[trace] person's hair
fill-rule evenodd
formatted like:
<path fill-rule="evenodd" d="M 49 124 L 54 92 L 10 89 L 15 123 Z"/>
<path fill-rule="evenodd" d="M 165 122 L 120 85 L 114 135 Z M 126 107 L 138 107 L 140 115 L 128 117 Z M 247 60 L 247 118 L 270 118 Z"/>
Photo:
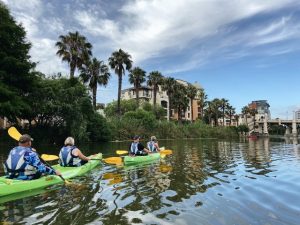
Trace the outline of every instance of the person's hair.
<path fill-rule="evenodd" d="M 155 136 L 151 136 L 151 141 L 157 141 L 156 137 Z"/>
<path fill-rule="evenodd" d="M 73 146 L 75 143 L 74 138 L 72 137 L 67 137 L 64 142 L 65 145 L 69 145 Z"/>

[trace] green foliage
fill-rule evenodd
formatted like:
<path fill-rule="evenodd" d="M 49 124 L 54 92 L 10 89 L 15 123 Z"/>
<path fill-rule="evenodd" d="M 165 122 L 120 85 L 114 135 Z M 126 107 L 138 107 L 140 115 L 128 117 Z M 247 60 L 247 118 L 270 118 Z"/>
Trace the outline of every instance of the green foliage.
<path fill-rule="evenodd" d="M 129 100 L 121 100 L 121 115 L 123 115 L 127 112 L 131 111 L 135 111 L 137 108 L 137 104 L 135 100 L 133 99 Z M 106 117 L 110 118 L 118 116 L 118 114 L 117 109 L 118 111 L 117 103 L 116 101 L 112 101 L 114 102 L 108 104 L 104 110 Z"/>
<path fill-rule="evenodd" d="M 249 127 L 247 125 L 243 124 L 241 125 L 240 125 L 237 127 L 237 131 L 243 133 L 245 133 L 249 132 Z"/>
<path fill-rule="evenodd" d="M 89 140 L 96 142 L 101 141 L 108 141 L 111 137 L 111 130 L 107 122 L 104 117 L 97 113 L 95 113 L 88 119 L 87 129 L 89 137 Z"/>
<path fill-rule="evenodd" d="M 35 66 L 30 60 L 29 52 L 31 44 L 26 41 L 26 33 L 24 29 L 21 25 L 16 24 L 15 20 L 11 16 L 8 10 L 4 4 L 0 2 L 0 117 L 6 116 L 11 121 L 16 121 L 16 117 L 20 117 L 24 111 L 28 110 L 28 106 L 26 100 L 27 95 L 35 88 L 35 74 L 29 71 Z"/>

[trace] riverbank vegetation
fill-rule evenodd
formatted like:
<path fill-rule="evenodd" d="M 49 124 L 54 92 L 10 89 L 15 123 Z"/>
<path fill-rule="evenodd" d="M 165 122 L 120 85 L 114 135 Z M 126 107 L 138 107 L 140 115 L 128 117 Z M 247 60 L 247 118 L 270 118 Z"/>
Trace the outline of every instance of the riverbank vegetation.
<path fill-rule="evenodd" d="M 207 137 L 224 138 L 237 136 L 239 130 L 234 127 L 219 126 L 219 118 L 223 118 L 223 125 L 226 116 L 230 117 L 230 123 L 235 114 L 235 110 L 225 98 L 208 101 L 207 96 L 202 88 L 197 88 L 192 85 L 184 86 L 171 77 L 165 77 L 158 71 L 153 71 L 148 74 L 139 67 L 132 68 L 134 63 L 130 54 L 120 49 L 112 53 L 108 60 L 108 64 L 93 56 L 93 47 L 84 36 L 77 32 L 59 36 L 56 46 L 57 50 L 57 56 L 67 63 L 70 71 L 69 76 L 58 73 L 54 75 L 44 74 L 36 69 L 36 63 L 31 61 L 29 53 L 31 45 L 26 38 L 26 33 L 23 27 L 15 21 L 4 4 L 0 2 L 0 118 L 6 118 L 9 124 L 18 126 L 24 132 L 28 132 L 37 139 L 52 142 L 60 142 L 68 135 L 74 136 L 77 141 L 104 141 L 130 139 L 135 133 L 145 137 L 155 135 L 159 138 L 194 138 Z M 141 85 L 145 82 L 154 89 L 154 105 L 146 102 L 141 102 L 137 94 L 136 99 L 132 101 L 121 100 L 121 94 L 122 80 L 126 72 L 129 72 L 129 81 L 134 87 L 137 93 Z M 107 105 L 104 111 L 105 117 L 98 113 L 96 104 L 98 87 L 105 87 L 109 82 L 111 75 L 109 68 L 118 76 L 118 100 Z M 184 121 L 180 115 L 177 119 L 170 118 L 171 108 L 179 115 L 185 112 L 190 102 L 197 99 L 200 110 L 199 117 L 196 121 Z M 168 95 L 170 107 L 170 113 L 156 103 L 156 96 L 159 84 Z M 193 115 L 193 108 L 190 113 Z"/>

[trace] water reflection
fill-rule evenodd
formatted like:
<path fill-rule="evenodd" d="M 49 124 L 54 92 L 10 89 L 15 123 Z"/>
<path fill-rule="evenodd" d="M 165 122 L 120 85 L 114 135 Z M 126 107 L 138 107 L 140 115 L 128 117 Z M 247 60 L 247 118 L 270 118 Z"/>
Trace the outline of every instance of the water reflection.
<path fill-rule="evenodd" d="M 230 141 L 210 140 L 167 141 L 161 144 L 173 150 L 173 155 L 152 163 L 134 166 L 122 166 L 104 165 L 97 168 L 85 176 L 77 178 L 74 182 L 81 184 L 74 188 L 62 186 L 56 186 L 52 191 L 42 192 L 32 196 L 0 204 L 1 210 L 0 214 L 1 220 L 25 224 L 69 224 L 71 220 L 73 224 L 219 224 L 298 224 L 300 217 L 299 193 L 300 165 L 298 144 L 293 140 L 291 144 L 280 142 L 274 142 L 267 138 L 259 138 L 255 140 Z M 105 157 L 116 148 L 125 148 L 118 143 L 118 146 L 109 146 L 113 149 L 106 149 Z M 88 150 L 92 153 L 100 151 L 98 148 Z"/>

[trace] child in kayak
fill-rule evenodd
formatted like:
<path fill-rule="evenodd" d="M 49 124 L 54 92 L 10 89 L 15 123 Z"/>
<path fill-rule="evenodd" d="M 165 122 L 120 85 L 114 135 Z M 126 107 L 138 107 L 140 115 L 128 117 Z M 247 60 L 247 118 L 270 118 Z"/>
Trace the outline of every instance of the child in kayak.
<path fill-rule="evenodd" d="M 137 135 L 135 135 L 133 139 L 133 142 L 130 144 L 129 149 L 129 155 L 134 156 L 144 156 L 149 154 L 147 153 L 151 153 L 151 151 L 144 147 L 139 141 L 140 141 L 140 137 Z"/>
<path fill-rule="evenodd" d="M 68 167 L 74 167 L 81 166 L 88 162 L 90 159 L 83 154 L 74 144 L 75 144 L 74 138 L 72 137 L 67 137 L 64 143 L 64 147 L 61 148 L 59 155 L 59 162 L 61 166 Z"/>
<path fill-rule="evenodd" d="M 155 136 L 151 136 L 150 140 L 147 144 L 148 149 L 152 152 L 158 152 L 160 151 L 159 147 L 158 142 Z"/>
<path fill-rule="evenodd" d="M 20 137 L 19 141 L 19 145 L 11 150 L 9 154 L 8 158 L 4 164 L 7 176 L 9 179 L 28 180 L 38 179 L 42 176 L 47 174 L 52 175 L 56 175 L 60 176 L 62 174 L 58 171 L 56 171 L 42 163 L 35 149 L 31 147 L 31 142 L 33 139 L 27 134 L 25 134 Z"/>

